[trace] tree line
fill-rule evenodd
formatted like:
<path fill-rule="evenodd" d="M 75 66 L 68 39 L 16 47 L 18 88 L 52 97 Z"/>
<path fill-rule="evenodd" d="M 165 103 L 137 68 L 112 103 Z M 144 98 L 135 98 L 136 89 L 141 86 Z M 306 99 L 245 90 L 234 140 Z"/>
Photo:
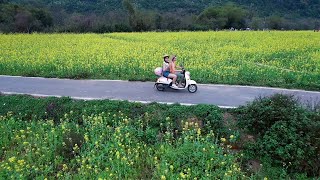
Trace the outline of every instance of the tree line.
<path fill-rule="evenodd" d="M 113 8 L 106 6 L 106 11 L 100 10 L 104 7 L 95 8 L 94 10 L 90 9 L 94 7 L 94 0 L 89 4 L 82 4 L 83 8 L 75 8 L 79 6 L 68 6 L 68 4 L 61 4 L 48 5 L 49 1 L 31 1 L 32 3 L 23 3 L 19 1 L 15 1 L 9 2 L 5 0 L 0 0 L 0 32 L 6 33 L 15 32 L 23 33 L 42 32 L 74 32 L 78 33 L 91 32 L 99 33 L 112 32 L 151 31 L 210 30 L 234 29 L 245 30 L 251 29 L 258 30 L 268 29 L 285 30 L 319 29 L 320 25 L 319 14 L 315 13 L 311 14 L 295 16 L 291 14 L 268 13 L 264 12 L 259 14 L 256 9 L 251 6 L 242 5 L 239 3 L 229 2 L 205 6 L 194 6 L 199 9 L 186 8 L 190 5 L 173 4 L 171 9 L 165 10 L 165 8 L 151 8 L 147 9 L 140 7 L 149 5 L 142 0 L 139 5 L 130 0 L 123 0 L 120 5 L 115 4 Z M 90 8 L 85 11 L 85 7 Z M 80 3 L 75 1 L 75 4 Z M 185 10 L 182 5 L 186 7 Z"/>

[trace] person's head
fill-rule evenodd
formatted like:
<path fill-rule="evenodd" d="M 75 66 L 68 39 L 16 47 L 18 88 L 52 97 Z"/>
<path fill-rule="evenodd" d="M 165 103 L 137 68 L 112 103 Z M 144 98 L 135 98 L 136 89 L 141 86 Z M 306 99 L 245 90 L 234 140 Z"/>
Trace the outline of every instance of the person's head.
<path fill-rule="evenodd" d="M 163 59 L 165 62 L 169 62 L 169 55 L 165 54 L 163 57 Z"/>
<path fill-rule="evenodd" d="M 176 55 L 171 55 L 170 58 L 170 62 L 175 62 L 177 60 Z"/>

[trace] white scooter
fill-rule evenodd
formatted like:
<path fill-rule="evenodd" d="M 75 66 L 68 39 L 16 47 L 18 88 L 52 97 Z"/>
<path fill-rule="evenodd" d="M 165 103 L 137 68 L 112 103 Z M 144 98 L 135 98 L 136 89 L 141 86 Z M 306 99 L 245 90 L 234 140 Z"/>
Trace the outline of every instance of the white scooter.
<path fill-rule="evenodd" d="M 197 83 L 193 80 L 190 79 L 190 72 L 188 71 L 182 70 L 182 75 L 183 73 L 184 77 L 181 84 L 183 86 L 176 88 L 171 87 L 172 83 L 173 80 L 171 78 L 167 78 L 163 76 L 162 75 L 162 69 L 163 68 L 159 67 L 155 69 L 155 73 L 158 77 L 157 81 L 155 83 L 155 87 L 156 87 L 158 91 L 164 91 L 166 87 L 167 89 L 168 87 L 170 88 L 178 90 L 189 89 L 187 90 L 191 93 L 195 93 L 197 90 Z M 178 87 L 177 81 L 176 84 Z"/>

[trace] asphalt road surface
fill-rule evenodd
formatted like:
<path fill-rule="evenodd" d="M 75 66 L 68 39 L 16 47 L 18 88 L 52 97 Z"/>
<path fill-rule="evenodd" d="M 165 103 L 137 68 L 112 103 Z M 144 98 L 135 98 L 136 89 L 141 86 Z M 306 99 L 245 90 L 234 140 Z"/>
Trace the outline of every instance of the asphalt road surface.
<path fill-rule="evenodd" d="M 168 104 L 177 103 L 188 105 L 197 104 L 210 104 L 228 108 L 237 107 L 251 101 L 260 96 L 268 96 L 276 93 L 291 94 L 299 98 L 304 103 L 309 103 L 314 104 L 320 101 L 320 92 L 297 90 L 291 90 L 275 88 L 243 86 L 223 85 L 218 85 L 198 84 L 198 91 L 195 93 L 190 93 L 186 90 L 179 90 L 167 89 L 162 92 L 157 90 L 154 86 L 154 82 L 137 82 L 106 80 L 77 80 L 48 78 L 28 77 L 10 76 L 0 75 L 0 92 L 4 94 L 25 94 L 37 96 L 54 96 L 59 97 L 64 96 L 68 96 L 75 99 L 86 99 L 84 100 L 101 99 L 126 100 L 130 101 L 147 103 L 151 102 L 168 103 Z"/>

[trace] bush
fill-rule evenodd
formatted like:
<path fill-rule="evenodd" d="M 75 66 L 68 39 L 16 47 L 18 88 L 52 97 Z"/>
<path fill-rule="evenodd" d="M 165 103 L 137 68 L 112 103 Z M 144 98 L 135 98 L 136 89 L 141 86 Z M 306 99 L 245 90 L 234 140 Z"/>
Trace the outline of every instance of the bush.
<path fill-rule="evenodd" d="M 301 115 L 303 110 L 298 106 L 298 100 L 291 95 L 276 94 L 270 97 L 260 97 L 256 99 L 250 104 L 246 106 L 243 106 L 236 110 L 237 113 L 239 113 L 239 126 L 246 129 L 252 133 L 260 135 L 264 135 L 266 131 L 268 131 L 275 122 L 280 121 L 290 121 L 293 117 Z"/>
<path fill-rule="evenodd" d="M 320 117 L 319 113 L 302 108 L 299 104 L 297 99 L 290 95 L 277 94 L 270 97 L 260 98 L 257 99 L 252 103 L 245 107 L 242 107 L 236 111 L 239 115 L 239 124 L 241 127 L 246 129 L 251 133 L 258 135 L 257 142 L 250 146 L 246 146 L 247 152 L 261 158 L 269 159 L 274 166 L 283 167 L 291 174 L 300 173 L 305 173 L 309 176 L 313 176 L 314 177 L 319 175 L 320 167 L 319 163 L 320 157 L 319 145 L 320 125 Z"/>
<path fill-rule="evenodd" d="M 194 107 L 193 106 L 190 110 L 190 112 L 193 112 L 196 117 L 203 120 L 203 122 L 204 130 L 208 132 L 208 131 L 212 130 L 216 132 L 221 132 L 223 131 L 222 116 L 221 110 L 217 107 L 210 105 L 198 105 Z"/>

